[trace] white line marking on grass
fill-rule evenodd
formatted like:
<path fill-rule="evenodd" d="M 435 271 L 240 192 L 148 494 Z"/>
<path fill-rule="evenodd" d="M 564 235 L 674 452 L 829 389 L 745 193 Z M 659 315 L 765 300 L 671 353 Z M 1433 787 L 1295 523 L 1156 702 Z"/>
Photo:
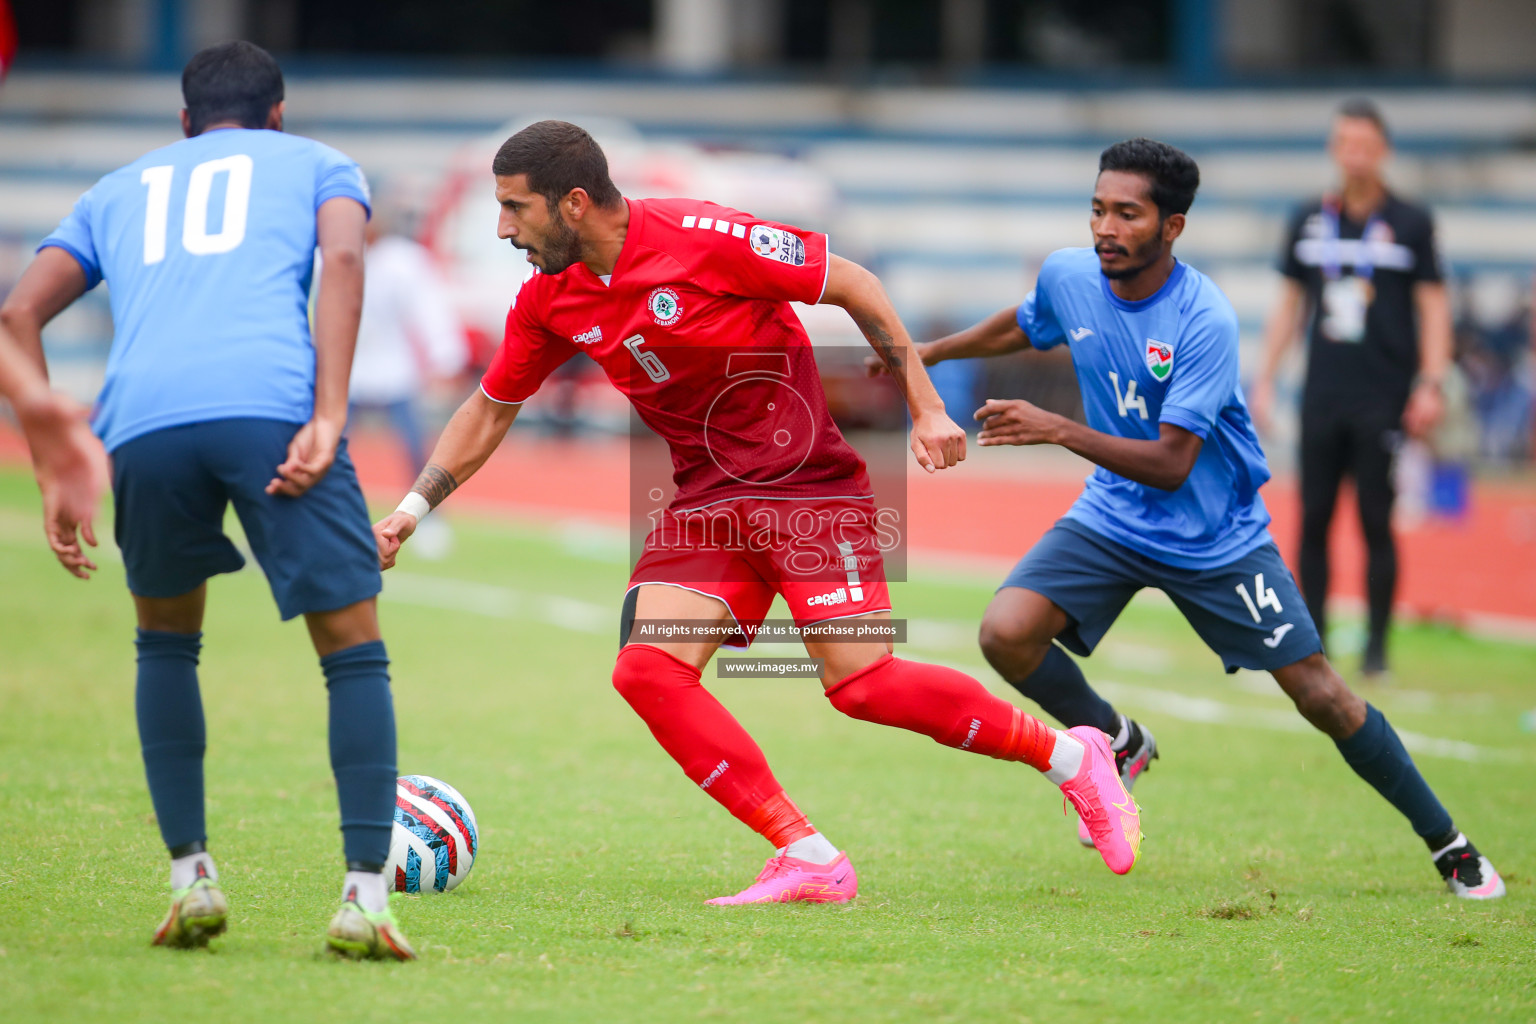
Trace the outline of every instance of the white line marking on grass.
<path fill-rule="evenodd" d="M 1296 733 L 1318 732 L 1294 710 L 1250 708 L 1161 689 L 1095 679 L 1091 685 L 1109 700 L 1186 721 Z M 1414 753 L 1468 762 L 1523 762 L 1529 759 L 1523 752 L 1482 746 L 1468 742 L 1430 736 L 1396 729 L 1406 749 Z M 974 675 L 978 670 L 976 665 L 939 658 L 923 657 L 924 661 Z"/>
<path fill-rule="evenodd" d="M 385 575 L 386 587 L 381 597 L 391 602 L 463 612 L 504 620 L 522 618 L 582 633 L 601 634 L 614 627 L 614 611 L 600 604 L 559 595 L 529 593 L 502 586 L 393 570 Z M 1107 697 L 1183 720 L 1298 733 L 1316 731 L 1294 711 L 1240 707 L 1220 701 L 1158 689 L 1097 679 L 1093 685 Z M 1528 759 L 1521 752 L 1398 730 L 1405 747 L 1415 753 L 1469 762 L 1522 762 Z M 925 646 L 957 649 L 970 643 L 970 630 L 955 623 L 913 619 L 908 626 Z M 0 508 L 0 543 L 43 543 L 39 524 L 30 516 Z M 971 674 L 987 671 L 973 664 L 929 658 L 931 662 Z M 115 560 L 119 554 L 108 539 L 98 553 Z M 1257 680 L 1243 680 L 1243 689 L 1260 690 Z M 1152 651 L 1128 649 L 1127 653 L 1146 655 Z"/>
<path fill-rule="evenodd" d="M 1297 733 L 1316 732 L 1296 711 L 1242 707 L 1207 698 L 1194 697 L 1170 691 L 1095 679 L 1093 687 L 1110 699 L 1147 708 L 1183 720 Z M 1485 747 L 1468 742 L 1423 735 L 1398 728 L 1397 732 L 1405 747 L 1413 753 L 1471 762 L 1518 762 L 1527 759 L 1518 751 Z"/>
<path fill-rule="evenodd" d="M 594 603 L 559 595 L 533 594 L 498 585 L 409 573 L 393 570 L 385 574 L 385 588 L 381 597 L 393 602 L 475 614 L 498 619 L 525 619 L 574 631 L 598 634 L 616 628 L 616 613 Z"/>

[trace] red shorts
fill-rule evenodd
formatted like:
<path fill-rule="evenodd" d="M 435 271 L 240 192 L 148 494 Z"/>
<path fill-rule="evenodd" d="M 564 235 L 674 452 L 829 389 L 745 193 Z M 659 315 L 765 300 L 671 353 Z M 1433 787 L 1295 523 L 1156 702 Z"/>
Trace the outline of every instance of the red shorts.
<path fill-rule="evenodd" d="M 721 599 L 745 635 L 728 641 L 729 645 L 745 645 L 765 618 L 776 594 L 783 596 L 798 627 L 891 610 L 884 570 L 882 539 L 894 544 L 894 531 L 883 531 L 872 499 L 848 498 L 771 499 L 741 498 L 686 512 L 669 512 L 651 533 L 630 578 L 629 591 L 644 584 L 665 583 Z"/>

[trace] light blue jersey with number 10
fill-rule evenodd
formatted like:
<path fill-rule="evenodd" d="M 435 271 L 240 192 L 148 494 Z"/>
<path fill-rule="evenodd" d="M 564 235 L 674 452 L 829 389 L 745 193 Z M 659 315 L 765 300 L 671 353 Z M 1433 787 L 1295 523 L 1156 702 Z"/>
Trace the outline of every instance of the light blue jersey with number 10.
<path fill-rule="evenodd" d="M 269 130 L 219 129 L 158 149 L 101 179 L 39 248 L 54 246 L 71 253 L 85 272 L 89 287 L 108 281 L 115 333 L 92 425 L 109 450 L 153 430 L 216 419 L 252 416 L 302 424 L 312 415 L 315 361 L 306 312 L 316 243 L 316 211 L 329 198 L 348 197 L 368 207 L 368 187 L 355 161 L 313 140 Z"/>
<path fill-rule="evenodd" d="M 1066 516 L 1155 561 L 1182 569 L 1206 569 L 1230 564 L 1268 541 L 1269 516 L 1257 489 L 1271 477 L 1244 402 L 1238 376 L 1238 320 L 1230 303 L 1209 278 L 1180 261 L 1156 294 L 1132 303 L 1115 296 L 1092 248 L 1059 250 L 1044 261 L 1035 288 L 1017 310 L 1017 320 L 1035 348 L 1046 349 L 1065 342 L 1070 348 L 1088 424 L 1094 430 L 1131 439 L 1156 440 L 1163 422 L 1191 431 L 1205 442 L 1184 485 L 1171 492 L 1138 483 L 1099 467 Z"/>

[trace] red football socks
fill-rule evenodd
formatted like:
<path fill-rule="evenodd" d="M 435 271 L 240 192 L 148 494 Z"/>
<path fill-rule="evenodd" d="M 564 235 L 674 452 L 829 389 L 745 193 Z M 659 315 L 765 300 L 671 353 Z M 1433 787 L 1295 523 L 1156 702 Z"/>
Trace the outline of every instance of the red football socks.
<path fill-rule="evenodd" d="M 701 685 L 699 670 L 658 648 L 642 644 L 629 644 L 620 650 L 613 676 L 614 686 L 649 727 L 658 742 L 680 766 L 686 775 L 734 816 L 779 848 L 815 832 L 775 779 L 760 748 L 728 710 Z"/>
<path fill-rule="evenodd" d="M 777 795 L 771 797 L 754 811 L 741 820 L 765 838 L 777 849 L 783 849 L 798 840 L 814 834 L 815 830 L 805 816 L 782 789 Z"/>
<path fill-rule="evenodd" d="M 923 734 L 946 746 L 973 751 L 1004 760 L 1021 761 L 1043 772 L 1049 769 L 1056 733 L 1042 722 L 989 692 L 979 681 L 948 667 L 908 661 L 887 655 L 875 663 L 851 675 L 827 691 L 827 696 L 836 709 L 856 719 L 901 728 Z"/>

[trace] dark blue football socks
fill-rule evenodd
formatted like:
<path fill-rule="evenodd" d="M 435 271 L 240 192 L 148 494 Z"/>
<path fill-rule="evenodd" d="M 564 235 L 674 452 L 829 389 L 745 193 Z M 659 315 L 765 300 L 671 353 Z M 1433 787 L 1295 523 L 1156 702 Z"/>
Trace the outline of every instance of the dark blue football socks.
<path fill-rule="evenodd" d="M 136 715 L 148 786 L 163 840 L 170 850 L 186 850 L 206 843 L 203 766 L 206 732 L 197 672 L 202 633 L 186 634 L 138 629 L 135 643 L 137 650 Z"/>
<path fill-rule="evenodd" d="M 1088 724 L 1105 732 L 1113 739 L 1121 728 L 1120 717 L 1113 707 L 1091 688 L 1078 664 L 1065 650 L 1053 643 L 1041 663 L 1031 674 L 1021 681 L 1008 680 L 1016 689 L 1068 728 Z"/>
<path fill-rule="evenodd" d="M 1394 729 L 1374 706 L 1367 705 L 1367 717 L 1362 727 L 1349 737 L 1335 743 L 1345 760 L 1356 773 L 1373 787 L 1408 819 L 1416 833 L 1427 841 L 1453 832 L 1452 819 L 1423 778 Z"/>
<path fill-rule="evenodd" d="M 350 864 L 378 871 L 387 860 L 396 794 L 396 732 L 385 645 L 381 639 L 331 653 L 320 659 L 329 692 L 329 742 L 331 762 L 337 785 L 346 860 Z"/>

